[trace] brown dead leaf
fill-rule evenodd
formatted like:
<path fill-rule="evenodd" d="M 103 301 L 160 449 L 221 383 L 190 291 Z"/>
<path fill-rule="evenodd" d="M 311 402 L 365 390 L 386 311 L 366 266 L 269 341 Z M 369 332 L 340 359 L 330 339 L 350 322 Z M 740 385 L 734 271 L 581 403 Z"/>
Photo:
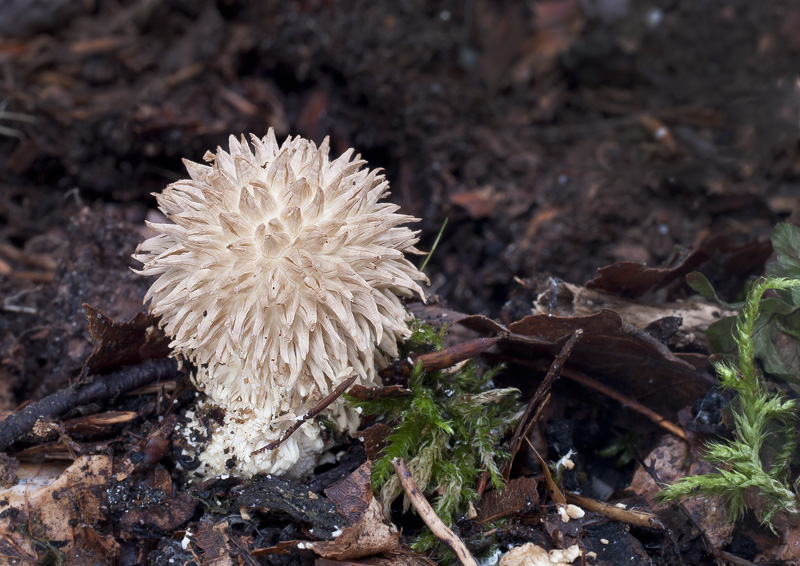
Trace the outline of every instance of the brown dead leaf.
<path fill-rule="evenodd" d="M 736 246 L 731 243 L 730 238 L 724 235 L 717 235 L 708 238 L 702 242 L 698 248 L 681 258 L 676 258 L 663 267 L 649 267 L 643 263 L 631 261 L 620 261 L 597 270 L 597 276 L 585 284 L 586 288 L 600 290 L 635 298 L 649 291 L 660 289 L 671 283 L 700 268 L 712 260 L 723 268 L 726 274 L 733 276 L 744 275 L 762 267 L 773 251 L 769 241 L 757 241 L 741 246 Z"/>
<path fill-rule="evenodd" d="M 594 290 L 555 279 L 550 278 L 539 288 L 544 290 L 533 301 L 532 314 L 545 314 L 576 317 L 596 314 L 605 309 L 613 310 L 621 315 L 625 322 L 646 331 L 663 342 L 665 338 L 679 330 L 685 333 L 696 333 L 702 335 L 710 325 L 724 317 L 737 315 L 737 311 L 725 309 L 719 305 L 704 298 L 658 303 L 651 303 L 622 297 L 607 292 Z M 669 333 L 659 332 L 653 325 L 660 327 L 679 320 L 680 324 Z"/>
<path fill-rule="evenodd" d="M 382 507 L 376 499 L 371 498 L 368 506 L 361 518 L 355 525 L 342 529 L 342 533 L 332 541 L 308 542 L 305 546 L 322 557 L 340 560 L 358 558 L 395 550 L 398 546 L 400 534 L 396 527 L 392 524 L 385 523 Z"/>
<path fill-rule="evenodd" d="M 609 309 L 596 314 L 580 317 L 566 317 L 543 315 L 531 315 L 509 326 L 510 336 L 501 343 L 501 359 L 508 357 L 527 360 L 540 359 L 552 359 L 575 330 L 583 329 L 581 340 L 575 345 L 567 364 L 602 379 L 604 384 L 621 391 L 673 421 L 679 410 L 688 405 L 705 392 L 714 381 L 708 374 L 676 356 L 665 346 L 642 330 L 625 323 L 619 314 Z"/>
<path fill-rule="evenodd" d="M 476 519 L 477 524 L 497 520 L 504 517 L 530 511 L 536 506 L 539 500 L 538 483 L 536 479 L 528 477 L 519 477 L 509 481 L 501 492 L 494 490 L 486 492 L 481 501 L 480 510 Z"/>
<path fill-rule="evenodd" d="M 382 423 L 378 423 L 367 428 L 362 431 L 358 432 L 356 436 L 362 441 L 366 450 L 368 460 L 373 461 L 381 456 L 381 452 L 388 444 L 388 436 L 392 434 L 392 429 L 388 426 Z"/>
<path fill-rule="evenodd" d="M 106 489 L 112 469 L 110 456 L 83 456 L 68 467 L 60 464 L 46 463 L 22 463 L 17 472 L 20 481 L 14 486 L 0 491 L 0 500 L 5 503 L 0 520 L 0 555 L 8 559 L 13 556 L 22 564 L 34 564 L 38 559 L 36 541 L 47 540 L 69 556 L 81 545 L 87 532 L 85 527 L 96 527 L 106 516 L 103 503 Z M 109 540 L 95 532 L 94 539 L 112 551 L 117 547 Z M 34 527 L 27 536 L 16 528 L 20 524 Z M 85 526 L 83 530 L 77 529 L 77 525 Z M 110 560 L 114 554 L 108 554 Z"/>
<path fill-rule="evenodd" d="M 367 461 L 343 480 L 326 489 L 325 493 L 334 504 L 338 513 L 354 524 L 361 519 L 369 507 L 370 502 L 373 498 L 370 480 L 371 462 Z"/>
<path fill-rule="evenodd" d="M 373 496 L 370 480 L 371 462 L 368 461 L 339 483 L 324 491 L 336 506 L 338 512 L 352 522 L 352 526 L 343 528 L 341 533 L 335 540 L 308 543 L 307 547 L 323 557 L 340 560 L 357 558 L 397 550 L 400 534 L 394 525 L 385 523 L 382 506 Z"/>
<path fill-rule="evenodd" d="M 94 350 L 84 364 L 84 374 L 97 374 L 113 368 L 138 364 L 146 360 L 166 357 L 170 354 L 169 340 L 158 327 L 156 319 L 143 313 L 138 313 L 127 322 L 116 322 L 99 310 L 87 304 L 83 304 L 94 344 Z"/>
<path fill-rule="evenodd" d="M 241 557 L 242 553 L 246 553 L 248 547 L 252 542 L 252 537 L 241 537 L 230 532 L 230 524 L 228 520 L 218 520 L 207 515 L 201 519 L 197 532 L 193 534 L 192 538 L 197 547 L 203 552 L 203 558 L 202 565 L 207 566 L 232 566 L 242 564 L 241 560 L 234 560 L 235 557 Z"/>
<path fill-rule="evenodd" d="M 796 564 L 800 553 L 800 525 L 796 516 L 785 513 L 779 513 L 773 519 L 773 524 L 781 536 L 777 537 L 767 529 L 759 528 L 747 528 L 747 535 L 753 539 L 760 552 L 753 560 L 757 563 Z"/>
<path fill-rule="evenodd" d="M 284 554 L 292 550 L 310 550 L 323 558 L 338 560 L 349 560 L 398 550 L 400 533 L 394 525 L 385 523 L 381 504 L 373 497 L 370 482 L 371 462 L 366 462 L 349 476 L 325 491 L 335 506 L 339 515 L 353 522 L 353 525 L 341 527 L 332 541 L 284 541 L 273 547 L 253 551 L 253 556 L 262 556 L 270 554 Z"/>
<path fill-rule="evenodd" d="M 102 535 L 97 528 L 86 525 L 81 525 L 79 529 L 79 533 L 80 546 L 91 550 L 99 557 L 106 560 L 119 554 L 120 550 L 120 544 L 114 539 L 113 532 L 106 535 Z M 80 566 L 93 562 L 89 561 L 77 562 Z"/>
<path fill-rule="evenodd" d="M 619 391 L 625 391 L 627 395 L 668 419 L 674 420 L 679 410 L 690 404 L 716 382 L 706 371 L 703 360 L 686 360 L 670 351 L 666 346 L 642 330 L 626 323 L 619 313 L 608 309 L 586 316 L 555 316 L 548 313 L 528 316 L 506 327 L 484 316 L 469 316 L 437 306 L 414 303 L 408 306 L 415 317 L 433 324 L 458 324 L 484 334 L 500 333 L 502 339 L 495 344 L 498 353 L 492 353 L 492 360 L 531 365 L 553 359 L 570 336 L 579 328 L 583 330 L 582 338 L 571 353 L 566 365 L 584 372 L 602 380 L 605 385 Z"/>
<path fill-rule="evenodd" d="M 661 482 L 671 483 L 682 477 L 704 474 L 714 471 L 714 466 L 697 458 L 689 458 L 689 448 L 687 443 L 671 435 L 665 435 L 656 447 L 644 459 L 644 463 L 654 468 Z M 714 547 L 721 548 L 729 544 L 734 525 L 728 521 L 727 508 L 721 496 L 707 496 L 688 500 L 683 505 L 703 530 Z M 671 509 L 671 505 L 662 503 L 656 499 L 656 495 L 661 489 L 647 472 L 639 466 L 628 489 L 645 499 L 651 508 L 667 526 L 674 524 L 670 518 L 675 512 Z M 678 517 L 678 524 L 685 524 L 683 517 Z M 688 461 L 692 463 L 686 468 Z"/>

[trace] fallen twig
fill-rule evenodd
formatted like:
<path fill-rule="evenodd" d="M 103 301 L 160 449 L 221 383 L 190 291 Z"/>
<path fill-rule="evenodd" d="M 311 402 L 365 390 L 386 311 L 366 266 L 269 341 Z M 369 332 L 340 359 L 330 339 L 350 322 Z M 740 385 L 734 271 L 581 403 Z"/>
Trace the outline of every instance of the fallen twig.
<path fill-rule="evenodd" d="M 627 509 L 606 503 L 570 492 L 564 492 L 567 502 L 578 506 L 585 510 L 593 512 L 611 519 L 646 528 L 661 530 L 665 528 L 656 515 L 644 511 L 633 509 Z"/>
<path fill-rule="evenodd" d="M 491 347 L 502 339 L 502 337 L 495 337 L 491 338 L 477 338 L 451 347 L 443 350 L 417 356 L 412 355 L 411 357 L 415 364 L 421 362 L 426 372 L 433 372 L 445 369 L 465 360 L 470 359 L 479 355 Z"/>
<path fill-rule="evenodd" d="M 659 426 L 686 441 L 688 440 L 685 431 L 679 426 L 673 423 L 651 409 L 633 399 L 578 371 L 566 368 L 562 372 L 565 377 L 596 390 L 641 414 Z"/>
<path fill-rule="evenodd" d="M 416 365 L 421 363 L 424 371 L 430 373 L 448 368 L 458 363 L 478 356 L 499 342 L 503 340 L 504 336 L 487 338 L 478 338 L 461 343 L 442 350 L 421 355 L 413 354 L 406 360 L 402 360 L 391 365 L 380 372 L 382 378 L 387 378 L 397 375 L 408 378 Z"/>
<path fill-rule="evenodd" d="M 390 461 L 409 500 L 432 533 L 454 552 L 461 563 L 466 566 L 478 566 L 477 562 L 463 543 L 440 519 L 419 489 L 403 458 L 396 458 Z"/>
<path fill-rule="evenodd" d="M 537 389 L 526 410 L 510 442 L 511 455 L 503 468 L 503 476 L 508 482 L 513 461 L 522 443 L 523 438 L 527 436 L 538 418 L 539 410 L 534 413 L 534 409 L 541 405 L 541 401 L 548 397 L 549 392 L 553 384 L 560 376 L 563 366 L 575 345 L 583 333 L 583 329 L 576 329 L 564 345 L 559 353 L 553 361 L 546 376 Z M 485 485 L 486 481 L 482 478 L 480 484 Z"/>
<path fill-rule="evenodd" d="M 116 397 L 121 394 L 158 380 L 174 378 L 178 372 L 177 362 L 173 359 L 152 359 L 136 366 L 128 367 L 110 374 L 96 377 L 92 382 L 85 385 L 70 386 L 44 398 L 28 405 L 23 409 L 10 415 L 0 423 L 0 450 L 4 450 L 25 434 L 31 431 L 39 419 L 57 418 L 76 406 Z"/>
<path fill-rule="evenodd" d="M 252 452 L 250 456 L 254 456 L 263 452 L 276 449 L 307 421 L 313 418 L 325 409 L 337 399 L 353 384 L 358 375 L 354 375 L 349 378 L 340 384 L 328 395 L 315 406 L 293 424 L 279 439 L 268 444 Z"/>
<path fill-rule="evenodd" d="M 0 241 L 0 254 L 12 261 L 22 263 L 26 265 L 48 271 L 55 271 L 58 266 L 57 261 L 50 256 L 45 254 L 31 254 L 19 249 L 12 245 Z"/>
<path fill-rule="evenodd" d="M 37 283 L 49 283 L 53 281 L 55 276 L 54 272 L 26 271 L 14 271 L 9 275 L 17 279 L 21 279 Z"/>
<path fill-rule="evenodd" d="M 720 558 L 738 566 L 756 566 L 756 563 L 753 562 L 732 554 L 723 550 L 719 550 L 718 553 Z"/>

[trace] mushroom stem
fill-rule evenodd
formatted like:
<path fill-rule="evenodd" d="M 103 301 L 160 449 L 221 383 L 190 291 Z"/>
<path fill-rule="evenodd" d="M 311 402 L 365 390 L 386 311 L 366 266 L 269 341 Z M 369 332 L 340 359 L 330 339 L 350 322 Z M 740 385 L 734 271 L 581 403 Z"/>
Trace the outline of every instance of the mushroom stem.
<path fill-rule="evenodd" d="M 252 452 L 251 457 L 264 452 L 276 449 L 285 441 L 304 423 L 318 415 L 337 399 L 354 383 L 358 376 L 353 375 L 338 386 L 327 396 L 314 407 L 296 421 L 279 439 L 268 444 Z"/>

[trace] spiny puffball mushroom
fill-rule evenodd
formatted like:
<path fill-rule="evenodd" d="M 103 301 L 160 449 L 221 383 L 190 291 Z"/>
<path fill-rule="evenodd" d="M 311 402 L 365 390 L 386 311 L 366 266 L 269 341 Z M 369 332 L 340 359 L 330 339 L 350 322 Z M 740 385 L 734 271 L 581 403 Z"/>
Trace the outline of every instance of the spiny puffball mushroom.
<path fill-rule="evenodd" d="M 397 213 L 399 206 L 382 201 L 389 184 L 378 171 L 361 168 L 366 163 L 350 150 L 330 161 L 328 139 L 320 146 L 296 136 L 279 145 L 271 128 L 263 140 L 251 135 L 252 145 L 231 135 L 228 152 L 206 153 L 207 166 L 183 160 L 191 178 L 171 184 L 155 198 L 170 223 L 147 223 L 158 234 L 140 244 L 134 257 L 144 264 L 141 275 L 158 276 L 144 298 L 172 340 L 173 351 L 196 364 L 195 385 L 207 394 L 207 406 L 224 409 L 224 422 L 211 423 L 212 436 L 200 454 L 203 476 L 235 471 L 244 475 L 262 472 L 301 477 L 313 469 L 323 445 L 321 424 L 310 420 L 277 449 L 252 456 L 252 452 L 273 441 L 349 376 L 358 375 L 357 384 L 377 385 L 376 369 L 398 354 L 397 340 L 408 335 L 408 315 L 400 298 L 423 292 L 417 282 L 428 280 L 403 254 L 416 252 L 417 234 L 403 224 L 419 219 Z M 352 432 L 358 425 L 358 415 L 339 400 L 321 414 L 341 431 Z M 195 436 L 199 432 L 201 407 L 195 413 Z"/>

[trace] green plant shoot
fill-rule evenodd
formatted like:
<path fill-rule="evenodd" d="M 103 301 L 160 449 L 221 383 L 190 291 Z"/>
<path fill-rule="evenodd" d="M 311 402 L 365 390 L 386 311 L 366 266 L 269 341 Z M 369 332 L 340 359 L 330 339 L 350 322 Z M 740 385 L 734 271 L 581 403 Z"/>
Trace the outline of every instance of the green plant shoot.
<path fill-rule="evenodd" d="M 735 428 L 733 441 L 709 442 L 704 459 L 721 466 L 718 472 L 700 476 L 686 477 L 667 487 L 658 496 L 667 501 L 699 495 L 722 495 L 726 500 L 732 521 L 740 518 L 747 510 L 746 492 L 753 491 L 759 495 L 764 504 L 759 519 L 775 533 L 772 519 L 777 512 L 799 513 L 797 495 L 791 484 L 790 465 L 798 441 L 794 426 L 798 404 L 780 393 L 770 391 L 763 382 L 755 361 L 754 335 L 762 296 L 768 290 L 788 291 L 800 286 L 800 280 L 772 277 L 757 281 L 750 290 L 736 324 L 734 336 L 738 352 L 738 367 L 727 361 L 715 364 L 721 387 L 735 391 L 737 395 L 732 404 Z"/>

